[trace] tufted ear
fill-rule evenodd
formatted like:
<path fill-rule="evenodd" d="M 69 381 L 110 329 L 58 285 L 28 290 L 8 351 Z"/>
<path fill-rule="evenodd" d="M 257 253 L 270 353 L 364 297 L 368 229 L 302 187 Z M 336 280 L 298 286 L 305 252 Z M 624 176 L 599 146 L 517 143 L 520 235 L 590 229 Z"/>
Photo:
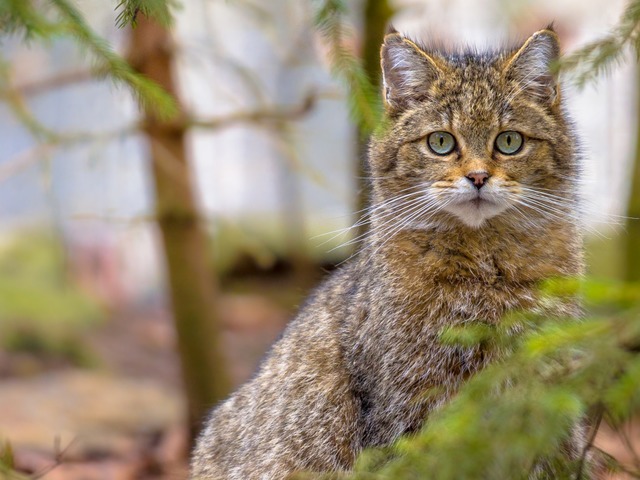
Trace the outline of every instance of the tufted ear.
<path fill-rule="evenodd" d="M 383 75 L 383 98 L 387 112 L 393 114 L 401 112 L 424 98 L 428 93 L 431 83 L 444 73 L 442 67 L 438 65 L 438 61 L 419 48 L 416 44 L 405 38 L 393 29 L 385 37 L 381 50 L 381 67 Z"/>
<path fill-rule="evenodd" d="M 559 99 L 557 77 L 552 70 L 552 65 L 559 57 L 560 49 L 557 34 L 550 27 L 535 33 L 508 59 L 503 71 L 506 78 L 516 80 L 520 85 L 520 89 L 528 93 L 542 102 L 549 104 L 553 104 Z"/>

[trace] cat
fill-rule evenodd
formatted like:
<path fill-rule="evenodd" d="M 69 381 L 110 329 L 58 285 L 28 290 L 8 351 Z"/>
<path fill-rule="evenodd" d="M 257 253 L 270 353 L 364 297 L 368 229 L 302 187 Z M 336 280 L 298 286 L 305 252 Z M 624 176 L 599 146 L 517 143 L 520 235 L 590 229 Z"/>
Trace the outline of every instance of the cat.
<path fill-rule="evenodd" d="M 393 30 L 386 35 L 381 50 L 385 126 L 371 139 L 368 162 L 372 177 L 371 228 L 360 252 L 314 291 L 264 361 L 255 377 L 210 413 L 193 455 L 191 476 L 195 479 L 281 479 L 300 469 L 319 472 L 349 471 L 358 453 L 367 447 L 388 445 L 402 435 L 417 431 L 433 409 L 445 403 L 466 379 L 492 360 L 492 355 L 478 347 L 463 348 L 440 343 L 437 336 L 442 327 L 477 321 L 496 322 L 508 311 L 541 308 L 535 285 L 552 276 L 579 276 L 583 270 L 582 239 L 571 206 L 577 202 L 578 158 L 576 140 L 552 66 L 559 56 L 559 42 L 551 26 L 535 33 L 517 48 L 483 53 L 470 51 L 450 52 L 424 47 Z M 558 306 L 558 315 L 579 316 L 579 306 L 569 301 Z M 435 386 L 437 394 L 423 395 Z"/>

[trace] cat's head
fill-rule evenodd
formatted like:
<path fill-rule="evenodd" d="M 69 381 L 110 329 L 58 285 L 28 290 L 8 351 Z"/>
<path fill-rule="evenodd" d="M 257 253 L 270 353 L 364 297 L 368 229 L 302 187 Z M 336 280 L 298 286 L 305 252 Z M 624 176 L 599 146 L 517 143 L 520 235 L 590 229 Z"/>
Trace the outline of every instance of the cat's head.
<path fill-rule="evenodd" d="M 558 36 L 550 27 L 534 34 L 517 48 L 489 53 L 465 52 L 452 53 L 422 47 L 394 31 L 386 36 L 382 47 L 383 93 L 388 125 L 372 142 L 370 162 L 374 191 L 374 208 L 401 219 L 407 227 L 415 228 L 436 222 L 480 228 L 496 218 L 507 216 L 512 220 L 550 220 L 561 215 L 560 201 L 567 206 L 569 191 L 576 174 L 574 144 L 570 128 L 563 113 L 557 79 L 552 67 L 559 54 Z"/>

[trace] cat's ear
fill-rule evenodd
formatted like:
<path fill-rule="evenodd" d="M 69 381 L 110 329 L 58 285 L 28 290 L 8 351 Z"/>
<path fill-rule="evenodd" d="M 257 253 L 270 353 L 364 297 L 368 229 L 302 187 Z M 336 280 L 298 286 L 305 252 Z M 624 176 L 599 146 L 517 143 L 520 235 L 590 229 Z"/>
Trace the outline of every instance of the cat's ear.
<path fill-rule="evenodd" d="M 383 75 L 383 97 L 386 110 L 390 113 L 399 113 L 427 96 L 431 82 L 443 74 L 442 67 L 438 65 L 438 61 L 422 50 L 413 42 L 405 38 L 391 27 L 384 39 L 381 51 L 381 67 Z"/>
<path fill-rule="evenodd" d="M 551 26 L 546 29 L 536 32 L 508 59 L 503 71 L 507 78 L 516 80 L 520 85 L 520 89 L 532 95 L 540 101 L 553 105 L 559 98 L 558 81 L 556 73 L 552 69 L 554 63 L 559 59 L 560 49 L 557 35 Z"/>

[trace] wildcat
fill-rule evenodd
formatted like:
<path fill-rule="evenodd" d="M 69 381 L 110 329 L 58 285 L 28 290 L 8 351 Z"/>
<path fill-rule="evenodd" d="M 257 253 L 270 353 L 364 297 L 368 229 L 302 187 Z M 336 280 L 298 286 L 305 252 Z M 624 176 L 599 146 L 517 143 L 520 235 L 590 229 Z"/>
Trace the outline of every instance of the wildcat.
<path fill-rule="evenodd" d="M 486 53 L 441 51 L 422 47 L 393 30 L 385 37 L 381 52 L 386 125 L 371 140 L 368 164 L 372 175 L 371 229 L 360 252 L 352 261 L 331 275 L 310 297 L 263 362 L 257 375 L 211 413 L 193 454 L 192 479 L 280 479 L 299 469 L 323 472 L 349 470 L 362 448 L 389 444 L 402 435 L 418 430 L 433 409 L 445 402 L 467 378 L 492 359 L 479 347 L 445 346 L 437 340 L 441 327 L 477 321 L 496 322 L 508 311 L 540 308 L 535 285 L 549 277 L 579 275 L 583 269 L 581 238 L 570 206 L 575 203 L 578 177 L 576 143 L 551 66 L 559 54 L 558 38 L 551 27 L 532 34 L 519 48 Z M 577 306 L 569 302 L 558 307 L 561 315 L 579 315 Z M 435 386 L 439 393 L 426 397 L 424 393 Z"/>

